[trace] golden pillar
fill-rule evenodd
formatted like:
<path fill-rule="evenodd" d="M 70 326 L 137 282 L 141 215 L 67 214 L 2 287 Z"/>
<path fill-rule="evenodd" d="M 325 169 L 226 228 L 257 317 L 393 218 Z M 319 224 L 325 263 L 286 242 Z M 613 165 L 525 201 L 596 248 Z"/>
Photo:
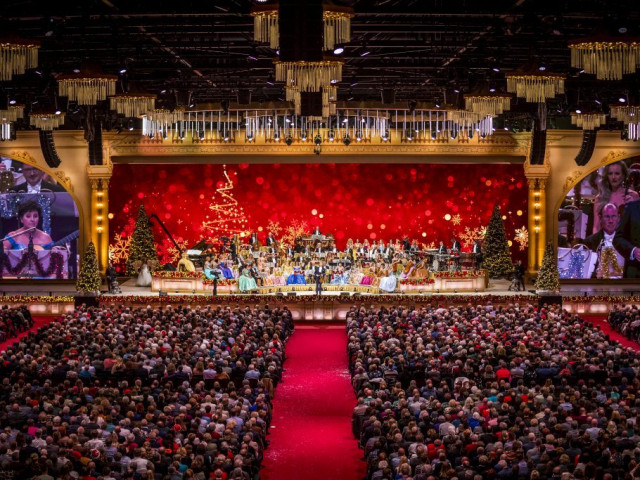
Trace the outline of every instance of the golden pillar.
<path fill-rule="evenodd" d="M 108 219 L 109 191 L 108 187 L 112 172 L 112 165 L 91 165 L 87 166 L 87 171 L 91 187 L 91 211 L 90 232 L 88 237 L 95 244 L 100 271 L 104 272 L 108 264 L 109 224 Z"/>
<path fill-rule="evenodd" d="M 547 240 L 546 217 L 546 187 L 550 172 L 550 166 L 546 165 L 533 165 L 525 164 L 525 173 L 528 183 L 528 230 L 529 234 L 528 249 L 528 270 L 530 274 L 535 274 L 539 269 L 544 255 L 545 247 Z"/>

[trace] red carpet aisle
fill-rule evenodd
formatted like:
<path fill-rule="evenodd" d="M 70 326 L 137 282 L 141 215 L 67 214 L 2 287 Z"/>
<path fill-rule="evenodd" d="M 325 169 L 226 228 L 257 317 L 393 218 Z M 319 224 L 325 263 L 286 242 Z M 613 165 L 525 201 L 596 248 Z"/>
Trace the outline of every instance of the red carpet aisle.
<path fill-rule="evenodd" d="M 33 316 L 34 326 L 29 330 L 22 332 L 16 337 L 11 338 L 4 342 L 0 343 L 0 352 L 4 352 L 7 348 L 7 347 L 11 345 L 28 334 L 29 332 L 34 331 L 46 325 L 58 317 L 52 316 L 43 316 L 39 317 L 37 316 Z"/>
<path fill-rule="evenodd" d="M 361 479 L 366 473 L 366 465 L 360 459 L 362 455 L 352 434 L 350 420 L 355 401 L 347 366 L 345 325 L 320 326 L 316 325 L 296 325 L 296 330 L 286 347 L 287 359 L 285 365 L 284 383 L 280 384 L 275 395 L 272 426 L 269 447 L 266 451 L 260 477 L 264 480 L 350 480 Z"/>
<path fill-rule="evenodd" d="M 614 340 L 621 344 L 622 346 L 626 347 L 630 347 L 636 351 L 640 351 L 640 345 L 614 330 L 608 324 L 606 316 L 584 316 L 583 318 L 593 324 L 599 327 Z"/>

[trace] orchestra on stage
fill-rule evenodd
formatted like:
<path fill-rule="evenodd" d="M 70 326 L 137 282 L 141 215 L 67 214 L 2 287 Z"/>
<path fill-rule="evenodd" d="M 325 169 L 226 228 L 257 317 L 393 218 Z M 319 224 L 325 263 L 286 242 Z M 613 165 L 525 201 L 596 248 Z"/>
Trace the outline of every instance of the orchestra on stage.
<path fill-rule="evenodd" d="M 279 241 L 269 232 L 262 243 L 256 233 L 244 238 L 249 243 L 242 243 L 241 236 L 222 237 L 219 249 L 199 250 L 189 250 L 190 258 L 197 269 L 201 268 L 208 279 L 227 280 L 238 279 L 239 291 L 253 291 L 263 286 L 308 284 L 361 285 L 376 287 L 388 292 L 394 291 L 399 280 L 428 278 L 431 272 L 455 272 L 480 269 L 482 264 L 482 250 L 480 241 L 476 241 L 469 251 L 463 252 L 459 241 L 454 238 L 446 245 L 442 240 L 437 248 L 430 248 L 416 239 L 411 240 L 407 237 L 386 242 L 382 240 L 372 242 L 349 239 L 343 249 L 337 248 L 334 236 L 322 234 L 317 227 L 312 234 L 298 237 L 292 246 Z"/>

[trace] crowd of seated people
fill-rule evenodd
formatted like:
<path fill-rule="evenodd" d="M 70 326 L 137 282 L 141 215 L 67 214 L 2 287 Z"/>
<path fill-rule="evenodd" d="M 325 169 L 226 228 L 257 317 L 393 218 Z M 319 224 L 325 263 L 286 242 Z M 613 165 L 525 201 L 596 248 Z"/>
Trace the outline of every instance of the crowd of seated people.
<path fill-rule="evenodd" d="M 609 314 L 608 321 L 612 328 L 634 341 L 640 342 L 640 307 L 637 305 L 615 305 Z"/>
<path fill-rule="evenodd" d="M 558 308 L 515 305 L 500 307 L 470 305 L 462 307 L 394 307 L 377 309 L 353 308 L 347 313 L 348 349 L 353 386 L 359 399 L 353 413 L 354 434 L 359 438 L 368 467 L 367 479 L 450 479 L 471 480 L 494 479 L 640 479 L 640 360 L 637 353 L 612 341 L 599 329 Z"/>
<path fill-rule="evenodd" d="M 9 308 L 6 304 L 0 311 L 0 343 L 7 341 L 18 336 L 22 332 L 26 331 L 33 326 L 33 319 L 28 309 L 25 305 L 15 308 Z"/>
<path fill-rule="evenodd" d="M 0 355 L 0 478 L 31 479 L 100 479 L 107 480 L 257 479 L 270 421 L 273 390 L 281 377 L 285 343 L 293 330 L 292 316 L 286 307 L 243 308 L 224 306 L 193 308 L 170 306 L 161 309 L 114 307 L 82 308 L 28 335 Z"/>

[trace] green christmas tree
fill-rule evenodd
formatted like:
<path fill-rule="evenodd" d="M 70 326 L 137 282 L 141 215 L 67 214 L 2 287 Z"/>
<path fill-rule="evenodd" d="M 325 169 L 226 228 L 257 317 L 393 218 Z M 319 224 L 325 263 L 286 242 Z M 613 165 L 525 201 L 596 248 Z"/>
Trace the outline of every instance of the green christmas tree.
<path fill-rule="evenodd" d="M 542 264 L 535 283 L 535 287 L 537 291 L 551 291 L 555 292 L 560 289 L 560 285 L 555 253 L 553 245 L 550 241 L 546 246 Z"/>
<path fill-rule="evenodd" d="M 158 259 L 157 252 L 149 219 L 148 219 L 144 205 L 141 205 L 139 211 L 128 254 L 127 263 L 127 275 L 136 275 L 140 264 L 144 262 L 149 262 L 151 271 L 151 266 L 156 264 Z"/>
<path fill-rule="evenodd" d="M 89 294 L 99 292 L 101 287 L 102 281 L 98 265 L 96 250 L 92 241 L 88 245 L 80 266 L 80 272 L 77 280 L 76 287 L 77 290 L 85 294 Z"/>
<path fill-rule="evenodd" d="M 488 272 L 491 278 L 510 276 L 513 272 L 514 268 L 513 263 L 511 258 L 501 214 L 500 208 L 497 204 L 494 208 L 486 233 L 484 241 L 484 267 Z"/>

